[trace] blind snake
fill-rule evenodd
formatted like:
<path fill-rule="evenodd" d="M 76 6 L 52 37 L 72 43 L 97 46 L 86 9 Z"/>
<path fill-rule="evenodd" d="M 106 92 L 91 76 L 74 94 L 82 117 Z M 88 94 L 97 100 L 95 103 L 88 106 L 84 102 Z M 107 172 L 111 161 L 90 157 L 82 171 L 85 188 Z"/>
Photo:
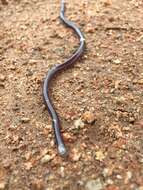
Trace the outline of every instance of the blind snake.
<path fill-rule="evenodd" d="M 72 65 L 80 58 L 84 51 L 85 45 L 85 40 L 79 28 L 72 22 L 68 20 L 67 19 L 64 14 L 65 12 L 65 4 L 64 0 L 61 0 L 60 18 L 63 22 L 63 23 L 74 31 L 78 37 L 80 43 L 78 48 L 74 54 L 63 63 L 55 66 L 49 70 L 45 78 L 43 86 L 43 97 L 44 101 L 49 113 L 52 120 L 52 126 L 54 130 L 55 137 L 58 151 L 61 156 L 67 155 L 67 149 L 65 146 L 60 130 L 60 120 L 58 115 L 54 107 L 49 94 L 49 88 L 50 82 L 57 73 L 62 70 L 67 68 Z"/>

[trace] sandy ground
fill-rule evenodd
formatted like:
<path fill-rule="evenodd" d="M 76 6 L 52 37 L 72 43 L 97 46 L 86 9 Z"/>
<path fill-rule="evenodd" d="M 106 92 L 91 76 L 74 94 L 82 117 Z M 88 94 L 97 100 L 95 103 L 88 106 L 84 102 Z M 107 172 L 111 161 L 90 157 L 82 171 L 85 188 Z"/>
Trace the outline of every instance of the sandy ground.
<path fill-rule="evenodd" d="M 57 153 L 53 132 L 49 115 L 43 103 L 42 94 L 42 87 L 44 78 L 49 68 L 56 64 L 60 64 L 70 56 L 78 46 L 78 40 L 74 33 L 68 28 L 63 25 L 59 19 L 60 1 L 56 0 L 15 0 L 11 0 L 6 4 L 0 1 L 0 190 L 7 190 L 124 190 L 143 190 L 143 0 L 93 0 L 67 1 L 66 16 L 80 27 L 86 39 L 86 50 L 84 56 L 71 68 L 63 72 L 56 76 L 51 85 L 51 95 L 57 111 L 61 119 L 63 136 L 66 144 L 69 150 L 69 156 L 66 158 L 61 158 Z"/>

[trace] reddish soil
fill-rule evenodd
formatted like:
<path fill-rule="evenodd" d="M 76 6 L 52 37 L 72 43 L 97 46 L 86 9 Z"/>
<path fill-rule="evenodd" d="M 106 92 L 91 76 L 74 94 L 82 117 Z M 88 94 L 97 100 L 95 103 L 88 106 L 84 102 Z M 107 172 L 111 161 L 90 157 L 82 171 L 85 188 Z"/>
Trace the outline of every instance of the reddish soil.
<path fill-rule="evenodd" d="M 73 31 L 63 25 L 59 19 L 60 1 L 56 0 L 30 0 L 13 0 L 5 2 L 4 0 L 0 2 L 0 190 L 101 190 L 143 190 L 143 0 L 96 0 L 67 1 L 66 16 L 77 24 L 84 34 L 86 41 L 86 50 L 84 56 L 71 68 L 64 71 L 55 77 L 51 85 L 51 96 L 62 123 L 62 132 L 70 155 L 66 158 L 62 158 L 57 154 L 57 150 L 54 141 L 54 136 L 49 115 L 43 103 L 42 94 L 42 87 L 44 78 L 49 68 L 56 64 L 60 64 L 74 52 L 78 45 L 78 40 Z M 84 122 L 89 117 L 94 117 L 95 122 Z"/>

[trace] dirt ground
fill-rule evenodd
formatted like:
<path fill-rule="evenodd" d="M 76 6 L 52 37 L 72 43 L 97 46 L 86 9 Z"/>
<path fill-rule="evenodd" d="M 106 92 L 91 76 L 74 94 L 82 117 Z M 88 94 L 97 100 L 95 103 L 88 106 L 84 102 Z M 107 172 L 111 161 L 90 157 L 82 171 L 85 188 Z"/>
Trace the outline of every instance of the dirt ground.
<path fill-rule="evenodd" d="M 78 40 L 74 33 L 69 28 L 65 27 L 59 19 L 60 0 L 12 0 L 5 4 L 3 0 L 0 3 L 0 190 L 120 190 L 143 190 L 143 0 L 93 0 L 67 1 L 66 16 L 71 20 L 77 23 L 84 34 L 86 41 L 86 48 L 84 56 L 71 68 L 63 72 L 56 76 L 51 85 L 51 96 L 62 123 L 62 131 L 66 145 L 69 151 L 69 156 L 66 158 L 62 158 L 58 155 L 54 140 L 54 136 L 49 115 L 43 103 L 42 94 L 42 87 L 44 78 L 49 68 L 56 64 L 60 64 L 70 56 L 78 46 Z"/>

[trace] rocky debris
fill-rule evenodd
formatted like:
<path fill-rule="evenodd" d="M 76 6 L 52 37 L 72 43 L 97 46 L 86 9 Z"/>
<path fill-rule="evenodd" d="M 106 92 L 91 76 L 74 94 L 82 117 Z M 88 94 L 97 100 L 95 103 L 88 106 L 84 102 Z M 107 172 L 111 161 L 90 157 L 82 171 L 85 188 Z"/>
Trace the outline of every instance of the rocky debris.
<path fill-rule="evenodd" d="M 80 180 L 78 180 L 77 183 L 79 186 L 83 186 L 84 185 L 84 181 Z"/>
<path fill-rule="evenodd" d="M 101 182 L 100 178 L 99 178 L 95 180 L 90 180 L 86 183 L 85 188 L 87 190 L 102 190 L 103 188 L 103 184 Z"/>
<path fill-rule="evenodd" d="M 9 128 L 12 130 L 14 130 L 18 128 L 19 127 L 15 124 L 11 124 Z"/>
<path fill-rule="evenodd" d="M 139 158 L 138 162 L 139 161 L 142 165 L 143 163 L 143 158 Z"/>
<path fill-rule="evenodd" d="M 118 64 L 122 63 L 121 62 L 121 60 L 120 59 L 117 59 L 113 60 L 113 63 Z"/>
<path fill-rule="evenodd" d="M 80 119 L 78 119 L 74 121 L 74 125 L 76 129 L 83 128 L 84 126 L 84 124 L 82 120 Z"/>
<path fill-rule="evenodd" d="M 137 118 L 131 117 L 128 118 L 129 122 L 130 123 L 134 123 L 136 119 Z"/>
<path fill-rule="evenodd" d="M 70 156 L 71 160 L 74 162 L 76 162 L 80 160 L 81 156 L 81 151 L 75 148 L 71 151 Z"/>
<path fill-rule="evenodd" d="M 9 68 L 10 70 L 15 71 L 16 70 L 16 66 L 15 65 L 11 65 Z"/>
<path fill-rule="evenodd" d="M 22 123 L 28 123 L 30 120 L 31 119 L 27 117 L 23 117 L 20 119 Z"/>
<path fill-rule="evenodd" d="M 143 35 L 139 36 L 136 40 L 137 42 L 140 41 L 143 43 Z"/>
<path fill-rule="evenodd" d="M 124 181 L 125 184 L 127 184 L 130 180 L 131 179 L 133 174 L 132 173 L 131 171 L 127 171 Z"/>
<path fill-rule="evenodd" d="M 73 142 L 75 138 L 75 136 L 74 138 L 71 134 L 67 133 L 64 133 L 63 136 L 65 140 L 65 141 L 69 142 Z"/>
<path fill-rule="evenodd" d="M 52 125 L 46 125 L 43 127 L 47 130 L 51 130 L 52 129 Z"/>
<path fill-rule="evenodd" d="M 95 159 L 100 161 L 104 160 L 105 156 L 103 152 L 100 150 L 96 152 L 95 153 Z"/>
<path fill-rule="evenodd" d="M 26 162 L 24 165 L 26 170 L 28 171 L 33 167 L 33 163 L 29 161 L 30 162 Z"/>
<path fill-rule="evenodd" d="M 12 162 L 10 159 L 5 159 L 2 164 L 4 165 L 2 166 L 6 169 L 10 169 Z"/>
<path fill-rule="evenodd" d="M 0 181 L 0 190 L 5 190 L 6 186 L 6 182 L 4 181 Z"/>
<path fill-rule="evenodd" d="M 115 84 L 115 89 L 119 89 L 119 88 L 121 81 L 120 80 L 116 80 L 114 84 Z"/>
<path fill-rule="evenodd" d="M 0 82 L 4 82 L 6 78 L 3 74 L 0 74 Z"/>
<path fill-rule="evenodd" d="M 60 174 L 63 179 L 65 176 L 65 169 L 62 165 L 60 168 Z"/>
<path fill-rule="evenodd" d="M 26 152 L 24 156 L 25 160 L 27 161 L 31 158 L 32 154 L 31 152 Z"/>
<path fill-rule="evenodd" d="M 95 115 L 91 112 L 90 111 L 86 111 L 82 116 L 82 119 L 85 123 L 92 124 L 96 119 Z"/>
<path fill-rule="evenodd" d="M 123 104 L 127 103 L 126 102 L 126 98 L 123 96 L 118 96 L 120 97 L 115 97 L 115 100 L 118 105 Z"/>
<path fill-rule="evenodd" d="M 104 168 L 102 173 L 104 177 L 107 177 L 109 174 L 109 169 L 108 168 Z"/>
<path fill-rule="evenodd" d="M 53 159 L 53 156 L 52 156 L 48 154 L 47 154 L 41 158 L 41 163 L 44 164 L 48 163 L 49 162 Z"/>
<path fill-rule="evenodd" d="M 89 33 L 94 33 L 95 32 L 94 28 L 91 24 L 87 24 L 86 28 L 86 32 Z"/>
<path fill-rule="evenodd" d="M 120 180 L 121 178 L 122 180 L 122 176 L 118 174 L 117 176 L 116 174 L 116 178 Z"/>
<path fill-rule="evenodd" d="M 114 183 L 112 179 L 110 178 L 109 177 L 106 181 L 106 184 L 111 185 Z"/>
<path fill-rule="evenodd" d="M 138 84 L 143 85 L 143 77 L 141 80 L 140 78 L 137 82 Z"/>

